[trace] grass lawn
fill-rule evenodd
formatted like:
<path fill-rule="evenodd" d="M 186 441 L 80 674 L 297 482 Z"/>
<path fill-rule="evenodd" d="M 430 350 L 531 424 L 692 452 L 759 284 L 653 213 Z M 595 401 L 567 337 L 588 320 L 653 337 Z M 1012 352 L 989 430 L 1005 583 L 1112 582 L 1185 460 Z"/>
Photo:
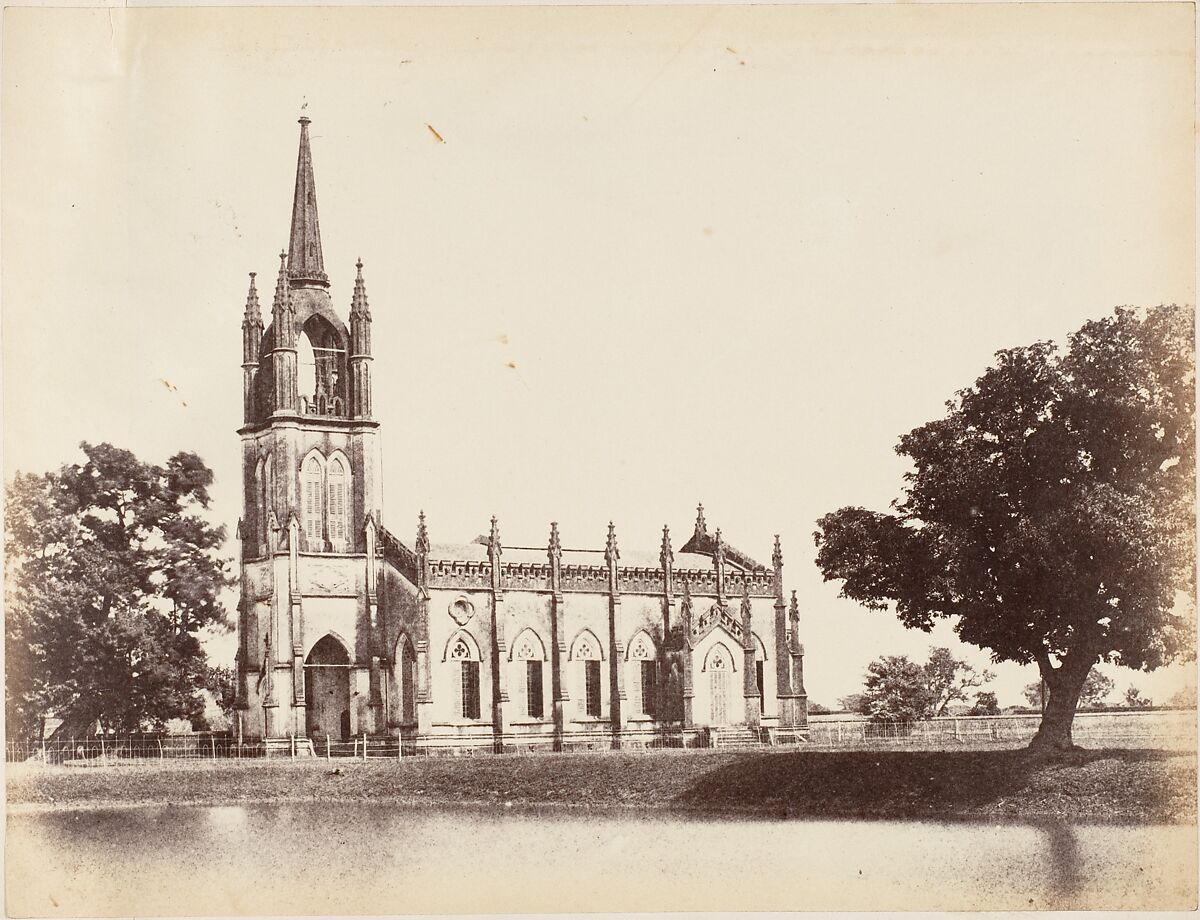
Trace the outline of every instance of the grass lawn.
<path fill-rule="evenodd" d="M 1196 755 L 1126 750 L 1081 751 L 1056 762 L 1033 761 L 1021 750 L 963 752 L 602 752 L 524 756 L 437 757 L 366 761 L 326 760 L 132 763 L 99 767 L 46 767 L 35 764 L 10 765 L 6 781 L 9 805 L 44 807 L 85 807 L 130 804 L 221 804 L 258 801 L 371 800 L 401 804 L 471 804 L 727 811 L 797 817 L 987 817 L 1099 819 L 1194 824 L 1196 813 Z"/>

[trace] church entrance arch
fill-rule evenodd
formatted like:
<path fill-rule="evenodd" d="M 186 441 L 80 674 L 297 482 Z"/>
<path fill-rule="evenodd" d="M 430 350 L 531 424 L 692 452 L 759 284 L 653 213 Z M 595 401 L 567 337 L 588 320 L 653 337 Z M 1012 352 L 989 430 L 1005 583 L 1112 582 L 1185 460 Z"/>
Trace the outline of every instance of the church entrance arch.
<path fill-rule="evenodd" d="M 729 723 L 729 704 L 732 664 L 732 658 L 722 644 L 714 645 L 705 664 L 709 679 L 710 703 L 710 716 L 709 723 L 714 726 L 722 726 Z"/>
<path fill-rule="evenodd" d="M 326 635 L 315 644 L 307 657 L 304 668 L 307 705 L 306 728 L 309 737 L 342 740 L 351 737 L 350 699 L 350 656 L 344 645 L 332 635 Z"/>

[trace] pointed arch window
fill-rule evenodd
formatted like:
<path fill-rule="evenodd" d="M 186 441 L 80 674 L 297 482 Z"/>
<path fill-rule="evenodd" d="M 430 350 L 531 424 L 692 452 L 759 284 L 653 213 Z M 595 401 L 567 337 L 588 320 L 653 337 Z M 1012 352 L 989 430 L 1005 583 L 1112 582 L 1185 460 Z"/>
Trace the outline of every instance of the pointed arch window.
<path fill-rule="evenodd" d="M 340 459 L 334 458 L 329 465 L 327 478 L 328 484 L 328 509 L 327 514 L 329 539 L 335 551 L 344 551 L 347 538 L 348 529 L 346 517 L 347 479 L 345 467 Z"/>
<path fill-rule="evenodd" d="M 460 668 L 459 679 L 457 683 L 456 705 L 464 719 L 477 720 L 481 718 L 481 697 L 480 664 L 472 649 L 461 636 L 449 649 L 448 659 L 459 662 Z"/>
<path fill-rule="evenodd" d="M 631 712 L 636 715 L 655 716 L 656 709 L 658 673 L 655 647 L 653 641 L 643 632 L 639 632 L 631 642 L 627 656 L 629 660 L 631 669 L 627 676 Z"/>
<path fill-rule="evenodd" d="M 304 530 L 306 545 L 309 551 L 320 551 L 323 547 L 323 505 L 322 470 L 320 462 L 314 456 L 305 462 L 302 480 L 303 492 Z"/>

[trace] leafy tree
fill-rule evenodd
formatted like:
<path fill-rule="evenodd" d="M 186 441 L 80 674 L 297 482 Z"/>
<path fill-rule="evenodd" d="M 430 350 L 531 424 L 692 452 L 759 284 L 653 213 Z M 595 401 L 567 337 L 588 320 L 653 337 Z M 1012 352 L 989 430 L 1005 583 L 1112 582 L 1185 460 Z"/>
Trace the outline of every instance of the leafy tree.
<path fill-rule="evenodd" d="M 974 704 L 969 713 L 971 715 L 980 716 L 999 715 L 1000 711 L 996 694 L 989 691 L 984 691 L 977 694 Z"/>
<path fill-rule="evenodd" d="M 808 705 L 808 711 L 810 715 L 826 714 L 830 713 L 830 709 L 826 706 L 820 703 L 810 701 Z"/>
<path fill-rule="evenodd" d="M 31 732 L 48 712 L 73 721 L 99 721 L 104 728 L 131 732 L 147 725 L 159 727 L 170 718 L 198 718 L 204 705 L 197 694 L 209 677 L 197 632 L 208 627 L 232 628 L 218 595 L 231 581 L 219 550 L 225 539 L 224 528 L 208 523 L 201 514 L 208 506 L 212 473 L 194 453 L 178 453 L 161 466 L 140 461 L 131 453 L 108 444 L 81 444 L 86 460 L 43 475 L 17 473 L 6 493 L 6 709 L 10 733 Z"/>
<path fill-rule="evenodd" d="M 1197 704 L 1197 688 L 1193 683 L 1179 690 L 1168 699 L 1167 703 L 1169 706 L 1181 708 L 1195 708 Z"/>
<path fill-rule="evenodd" d="M 1091 666 L 1104 660 L 1147 671 L 1194 652 L 1190 622 L 1176 607 L 1176 594 L 1194 589 L 1194 401 L 1193 312 L 1189 309 L 1161 306 L 1143 313 L 1124 308 L 1073 333 L 1065 354 L 1048 341 L 998 352 L 995 365 L 947 404 L 947 414 L 901 437 L 897 450 L 915 464 L 892 514 L 848 506 L 821 518 L 815 535 L 823 578 L 842 581 L 841 595 L 880 610 L 893 603 L 904 625 L 928 631 L 938 618 L 951 618 L 960 639 L 991 651 L 993 660 L 1036 663 L 1048 689 L 1047 707 L 1032 747 L 1048 751 L 1071 748 L 1074 712 Z"/>
<path fill-rule="evenodd" d="M 1134 685 L 1131 684 L 1127 689 L 1124 698 L 1126 707 L 1133 708 L 1144 708 L 1152 706 L 1153 702 L 1150 698 L 1141 696 L 1139 689 Z"/>
<path fill-rule="evenodd" d="M 1079 695 L 1079 706 L 1086 708 L 1099 708 L 1104 706 L 1108 697 L 1113 691 L 1115 687 L 1115 681 L 1093 668 L 1085 679 Z"/>
<path fill-rule="evenodd" d="M 1042 696 L 1043 688 L 1041 680 L 1026 685 L 1023 689 L 1023 694 L 1031 707 L 1040 711 L 1042 704 Z"/>
<path fill-rule="evenodd" d="M 884 656 L 869 664 L 865 681 L 865 714 L 870 715 L 873 721 L 906 723 L 929 717 L 937 698 L 931 689 L 925 668 L 905 656 Z"/>
<path fill-rule="evenodd" d="M 955 659 L 947 647 L 931 647 L 928 661 L 923 666 L 904 656 L 885 656 L 871 663 L 866 676 L 866 691 L 858 702 L 858 710 L 878 721 L 909 722 L 943 715 L 950 702 L 968 700 L 967 691 L 991 680 L 993 675 L 988 671 L 978 672 L 967 662 Z"/>
<path fill-rule="evenodd" d="M 866 695 L 861 693 L 855 693 L 839 698 L 838 702 L 842 711 L 863 714 L 868 714 L 868 701 Z"/>
<path fill-rule="evenodd" d="M 932 715 L 936 717 L 944 714 L 948 705 L 955 701 L 967 702 L 968 691 L 992 680 L 994 675 L 989 671 L 978 672 L 966 661 L 955 659 L 949 649 L 944 647 L 931 647 L 929 660 L 924 666 L 927 681 L 934 701 Z"/>
<path fill-rule="evenodd" d="M 234 670 L 227 666 L 209 666 L 207 672 L 206 689 L 210 691 L 218 706 L 225 715 L 232 719 L 234 711 L 237 691 L 236 674 Z"/>

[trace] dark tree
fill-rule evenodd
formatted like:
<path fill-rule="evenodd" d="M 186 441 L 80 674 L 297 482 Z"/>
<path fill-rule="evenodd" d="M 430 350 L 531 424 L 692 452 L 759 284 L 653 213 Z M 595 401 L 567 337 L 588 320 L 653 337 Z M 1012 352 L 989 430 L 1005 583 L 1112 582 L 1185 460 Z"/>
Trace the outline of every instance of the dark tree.
<path fill-rule="evenodd" d="M 931 716 L 942 716 L 951 702 L 960 701 L 965 702 L 968 698 L 968 691 L 979 687 L 992 680 L 994 675 L 988 669 L 978 673 L 968 662 L 954 658 L 950 650 L 944 647 L 931 647 L 929 661 L 923 666 L 933 702 Z"/>
<path fill-rule="evenodd" d="M 81 444 L 86 460 L 44 475 L 18 473 L 6 491 L 6 710 L 10 734 L 33 732 L 46 714 L 123 731 L 161 725 L 171 718 L 199 718 L 204 705 L 199 693 L 209 680 L 205 655 L 196 634 L 207 627 L 232 628 L 218 595 L 230 583 L 227 560 L 219 554 L 226 532 L 203 519 L 213 474 L 194 453 L 178 453 L 163 466 L 141 462 L 131 453 L 107 444 Z"/>
<path fill-rule="evenodd" d="M 839 698 L 838 703 L 840 707 L 840 711 L 863 714 L 868 714 L 868 703 L 866 695 L 861 693 L 855 693 Z"/>
<path fill-rule="evenodd" d="M 209 666 L 207 670 L 207 678 L 206 687 L 212 695 L 217 705 L 225 716 L 231 720 L 234 714 L 237 689 L 237 682 L 235 670 L 227 666 Z"/>
<path fill-rule="evenodd" d="M 1000 714 L 1000 710 L 996 694 L 989 691 L 984 691 L 977 694 L 975 702 L 968 714 L 975 716 L 987 716 Z"/>
<path fill-rule="evenodd" d="M 1115 688 L 1115 681 L 1093 668 L 1086 677 L 1080 691 L 1078 706 L 1082 708 L 1100 708 L 1104 706 L 1108 698 Z"/>
<path fill-rule="evenodd" d="M 1041 710 L 1043 700 L 1042 696 L 1044 688 L 1040 680 L 1026 685 L 1023 689 L 1023 694 L 1030 707 Z"/>
<path fill-rule="evenodd" d="M 1143 313 L 1124 308 L 1073 333 L 1065 354 L 1048 341 L 996 353 L 996 364 L 948 404 L 947 414 L 902 436 L 896 451 L 914 462 L 892 514 L 848 507 L 820 518 L 816 535 L 817 563 L 826 580 L 841 580 L 841 595 L 880 610 L 893 603 L 904 625 L 928 631 L 937 618 L 951 618 L 960 639 L 990 651 L 995 662 L 1036 663 L 1048 687 L 1047 707 L 1032 747 L 1051 751 L 1072 747 L 1072 723 L 1084 680 L 1099 660 L 1147 671 L 1194 652 L 1191 622 L 1177 607 L 1177 593 L 1194 591 L 1194 390 L 1193 311 L 1163 306 Z"/>
<path fill-rule="evenodd" d="M 869 664 L 865 680 L 864 713 L 870 715 L 873 721 L 886 722 L 908 723 L 929 717 L 936 703 L 936 697 L 930 687 L 928 675 L 924 667 L 905 656 L 884 656 Z"/>
<path fill-rule="evenodd" d="M 1142 696 L 1140 691 L 1136 686 L 1131 684 L 1127 689 L 1124 698 L 1124 705 L 1129 708 L 1147 708 L 1153 706 L 1153 702 L 1150 698 Z"/>

